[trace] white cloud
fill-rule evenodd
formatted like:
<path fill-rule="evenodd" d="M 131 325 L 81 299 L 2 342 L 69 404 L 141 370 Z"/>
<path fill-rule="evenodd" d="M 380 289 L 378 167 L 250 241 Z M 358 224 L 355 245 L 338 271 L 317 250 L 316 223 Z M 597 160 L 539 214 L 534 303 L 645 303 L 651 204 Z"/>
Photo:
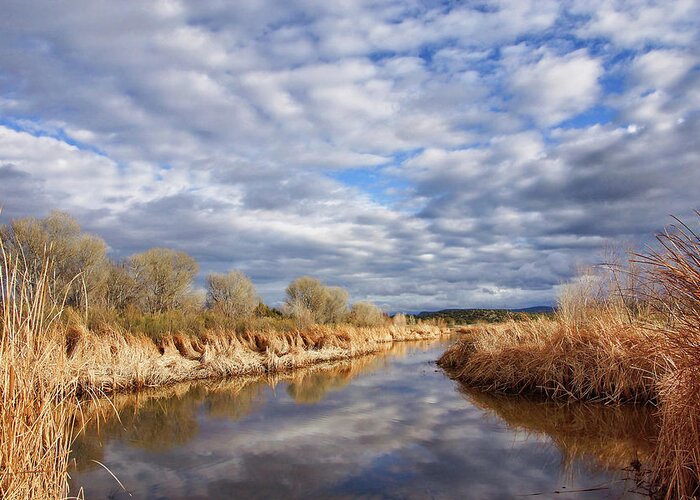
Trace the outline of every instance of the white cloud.
<path fill-rule="evenodd" d="M 688 76 L 689 71 L 699 63 L 698 56 L 676 50 L 661 49 L 648 52 L 637 57 L 634 62 L 633 74 L 642 90 L 670 90 Z"/>
<path fill-rule="evenodd" d="M 612 2 L 607 0 L 593 0 L 574 4 L 573 9 L 577 13 L 591 16 L 590 20 L 577 31 L 584 37 L 604 37 L 619 45 L 630 48 L 642 47 L 647 43 L 660 43 L 673 46 L 689 46 L 697 41 L 697 20 L 700 16 L 700 5 L 694 0 L 673 0 L 665 2 L 657 2 L 653 0 L 617 0 Z"/>
<path fill-rule="evenodd" d="M 517 66 L 510 80 L 510 88 L 514 95 L 517 110 L 531 117 L 541 126 L 551 126 L 586 110 L 595 103 L 600 91 L 598 81 L 603 72 L 601 62 L 590 57 L 584 49 L 561 56 L 545 54 L 536 62 Z"/>

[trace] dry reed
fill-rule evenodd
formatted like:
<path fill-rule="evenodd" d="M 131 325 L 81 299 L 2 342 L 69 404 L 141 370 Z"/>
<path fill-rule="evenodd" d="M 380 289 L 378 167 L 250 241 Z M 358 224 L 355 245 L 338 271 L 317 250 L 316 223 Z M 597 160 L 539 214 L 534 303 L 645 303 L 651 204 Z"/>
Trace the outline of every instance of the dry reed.
<path fill-rule="evenodd" d="M 652 296 L 652 302 L 660 313 L 664 315 L 666 322 L 660 330 L 665 338 L 656 348 L 674 360 L 675 369 L 659 382 L 662 423 L 656 465 L 656 483 L 666 491 L 666 498 L 682 497 L 695 498 L 700 492 L 700 236 L 684 223 L 677 219 L 677 223 L 658 236 L 661 249 L 637 256 L 637 261 L 649 269 L 651 280 L 657 288 L 657 293 Z"/>
<path fill-rule="evenodd" d="M 553 320 L 536 320 L 470 329 L 463 338 L 442 356 L 440 363 L 452 376 L 471 386 L 494 392 L 541 393 L 554 398 L 596 401 L 610 403 L 651 401 L 658 404 L 660 417 L 660 434 L 654 456 L 653 485 L 659 496 L 666 498 L 696 498 L 700 493 L 700 236 L 682 221 L 678 221 L 657 237 L 660 248 L 636 255 L 630 260 L 635 272 L 621 271 L 612 266 L 614 282 L 601 293 L 594 287 L 569 290 Z M 619 274 L 629 276 L 633 286 L 620 286 Z M 582 283 L 587 286 L 596 283 L 590 280 Z"/>
<path fill-rule="evenodd" d="M 134 335 L 108 328 L 99 333 L 90 332 L 79 325 L 71 325 L 69 370 L 77 377 L 80 389 L 110 392 L 162 386 L 184 381 L 270 373 L 283 371 L 329 361 L 351 358 L 378 351 L 383 343 L 399 341 L 430 339 L 440 337 L 446 330 L 435 326 L 417 325 L 403 327 L 393 326 L 363 328 L 346 325 L 326 326 L 318 325 L 286 332 L 271 331 L 236 333 L 225 331 L 209 331 L 197 337 L 178 333 L 165 336 L 156 341 L 146 336 Z"/>
<path fill-rule="evenodd" d="M 22 260 L 9 256 L 0 242 L 2 261 L 0 272 L 0 297 L 2 312 L 2 335 L 0 339 L 0 391 L 2 395 L 0 414 L 0 496 L 5 499 L 48 498 L 65 498 L 68 493 L 67 471 L 68 459 L 73 430 L 75 380 L 66 376 L 65 354 L 59 341 L 53 320 L 60 311 L 48 300 L 49 266 L 46 261 L 38 276 L 31 280 Z"/>
<path fill-rule="evenodd" d="M 664 353 L 649 348 L 659 341 L 661 334 L 634 324 L 630 325 L 620 311 L 608 310 L 589 314 L 586 322 L 571 322 L 561 317 L 475 327 L 442 355 L 439 363 L 451 376 L 475 387 L 502 393 L 519 393 L 538 392 L 557 399 L 598 401 L 606 403 L 631 402 L 643 402 L 657 399 L 656 381 L 673 367 L 671 361 Z"/>

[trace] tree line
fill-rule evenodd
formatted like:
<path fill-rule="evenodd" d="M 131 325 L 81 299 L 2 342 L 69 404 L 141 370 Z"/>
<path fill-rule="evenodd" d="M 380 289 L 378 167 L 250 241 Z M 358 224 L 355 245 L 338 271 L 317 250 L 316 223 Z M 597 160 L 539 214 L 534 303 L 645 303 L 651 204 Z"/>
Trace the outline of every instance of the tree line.
<path fill-rule="evenodd" d="M 152 248 L 117 261 L 108 258 L 106 241 L 96 236 L 84 233 L 76 220 L 67 213 L 55 210 L 44 218 L 27 217 L 13 220 L 7 225 L 0 226 L 3 265 L 10 259 L 19 259 L 30 282 L 38 283 L 42 273 L 50 273 L 50 293 L 55 301 L 80 310 L 98 308 L 120 311 L 134 309 L 144 314 L 157 314 L 180 309 L 201 309 L 232 318 L 244 318 L 259 314 L 268 314 L 274 311 L 263 304 L 250 278 L 240 271 L 232 270 L 227 273 L 211 273 L 206 278 L 206 294 L 198 293 L 192 285 L 200 270 L 197 261 L 185 252 L 167 248 Z M 286 289 L 286 299 L 281 313 L 304 323 L 339 323 L 349 321 L 362 326 L 380 325 L 386 318 L 380 307 L 368 302 L 357 302 L 350 306 L 348 292 L 340 287 L 331 287 L 310 276 L 302 276 L 292 281 Z"/>

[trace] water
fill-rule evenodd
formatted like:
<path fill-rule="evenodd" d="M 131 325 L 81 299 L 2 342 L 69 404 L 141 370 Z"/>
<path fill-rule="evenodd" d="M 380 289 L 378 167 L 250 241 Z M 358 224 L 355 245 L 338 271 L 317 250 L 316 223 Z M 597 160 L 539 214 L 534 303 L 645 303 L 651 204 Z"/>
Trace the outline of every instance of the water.
<path fill-rule="evenodd" d="M 122 420 L 113 419 L 114 409 L 101 405 L 106 417 L 98 427 L 90 425 L 75 445 L 72 493 L 83 487 L 87 498 L 511 498 L 527 496 L 567 498 L 634 498 L 634 473 L 622 470 L 636 460 L 643 464 L 653 445 L 655 423 L 650 411 L 628 408 L 618 410 L 582 405 L 561 405 L 485 395 L 463 388 L 446 377 L 433 363 L 448 345 L 444 341 L 396 344 L 380 355 L 299 371 L 279 377 L 184 385 L 134 396 L 118 396 L 114 402 Z M 125 489 L 98 462 L 108 467 Z"/>

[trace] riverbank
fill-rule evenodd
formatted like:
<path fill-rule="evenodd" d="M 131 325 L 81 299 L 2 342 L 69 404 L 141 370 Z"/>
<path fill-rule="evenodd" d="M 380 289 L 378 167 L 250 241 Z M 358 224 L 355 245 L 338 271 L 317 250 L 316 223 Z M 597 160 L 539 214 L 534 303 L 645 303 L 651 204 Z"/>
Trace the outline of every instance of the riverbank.
<path fill-rule="evenodd" d="M 357 327 L 350 325 L 315 325 L 286 332 L 271 331 L 237 333 L 224 331 L 210 331 L 195 337 L 181 334 L 166 335 L 156 341 L 143 335 L 128 335 L 114 330 L 97 334 L 72 326 L 65 337 L 71 340 L 67 355 L 68 370 L 76 379 L 81 392 L 102 392 L 106 393 L 136 390 L 146 387 L 160 387 L 184 381 L 223 378 L 281 372 L 324 362 L 348 359 L 378 351 L 382 344 L 402 341 L 436 339 L 451 332 L 447 329 L 432 325 L 418 325 L 370 327 Z"/>
<path fill-rule="evenodd" d="M 571 401 L 592 401 L 606 404 L 643 403 L 655 406 L 660 417 L 659 440 L 654 455 L 650 488 L 664 498 L 696 498 L 700 493 L 700 237 L 683 224 L 658 236 L 660 250 L 633 256 L 628 267 L 610 266 L 607 274 L 587 274 L 566 287 L 554 318 L 472 327 L 441 356 L 439 363 L 450 376 L 469 386 L 491 393 L 539 394 L 549 398 Z"/>
<path fill-rule="evenodd" d="M 657 402 L 659 395 L 659 383 L 674 370 L 673 358 L 663 349 L 665 335 L 639 323 L 630 324 L 625 317 L 609 311 L 605 315 L 592 313 L 586 321 L 571 322 L 561 317 L 472 327 L 442 355 L 438 362 L 451 377 L 475 388 L 494 393 L 535 393 L 554 399 L 576 401 L 593 401 L 608 404 Z"/>
<path fill-rule="evenodd" d="M 44 498 L 65 498 L 68 494 L 68 460 L 72 444 L 84 421 L 77 425 L 76 419 L 84 410 L 80 407 L 90 400 L 115 393 L 170 386 L 180 382 L 278 373 L 326 362 L 353 358 L 375 352 L 391 342 L 434 339 L 449 333 L 447 329 L 432 325 L 389 325 L 381 327 L 357 327 L 349 325 L 319 325 L 288 331 L 243 332 L 207 331 L 199 335 L 169 334 L 156 339 L 112 329 L 94 332 L 79 324 L 62 323 L 38 295 L 17 296 L 19 301 L 5 301 L 2 344 L 0 349 L 2 406 L 0 414 L 0 496 L 5 499 Z"/>

